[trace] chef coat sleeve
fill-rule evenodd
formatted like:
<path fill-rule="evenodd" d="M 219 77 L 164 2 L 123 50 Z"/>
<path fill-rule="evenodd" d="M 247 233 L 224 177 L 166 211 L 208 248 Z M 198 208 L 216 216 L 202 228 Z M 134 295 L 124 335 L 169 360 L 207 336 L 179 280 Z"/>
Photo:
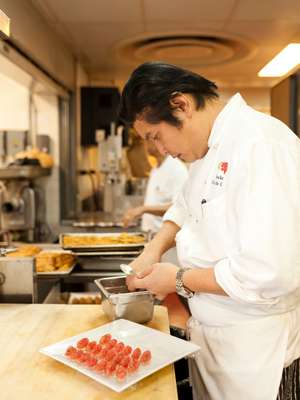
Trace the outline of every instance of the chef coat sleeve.
<path fill-rule="evenodd" d="M 235 194 L 232 198 L 232 208 L 228 208 L 228 218 L 233 220 L 233 226 L 236 233 L 235 242 L 227 257 L 217 263 L 215 267 L 215 275 L 218 283 L 230 297 L 246 303 L 271 305 L 277 303 L 281 297 L 295 292 L 300 286 L 300 151 L 296 141 L 294 146 L 273 142 L 271 143 L 261 143 L 253 145 L 243 173 L 241 171 L 239 183 L 237 181 Z"/>
<path fill-rule="evenodd" d="M 187 216 L 187 209 L 184 197 L 185 184 L 184 187 L 177 195 L 172 205 L 163 216 L 163 222 L 167 221 L 171 221 L 181 228 Z"/>

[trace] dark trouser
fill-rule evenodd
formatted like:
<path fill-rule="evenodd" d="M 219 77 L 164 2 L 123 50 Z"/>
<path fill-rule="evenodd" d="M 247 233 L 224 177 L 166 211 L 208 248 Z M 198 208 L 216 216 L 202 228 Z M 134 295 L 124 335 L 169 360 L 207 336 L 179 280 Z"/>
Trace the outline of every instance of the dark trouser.
<path fill-rule="evenodd" d="M 278 393 L 277 400 L 300 400 L 300 359 L 297 359 L 289 366 L 283 370 L 281 382 Z"/>

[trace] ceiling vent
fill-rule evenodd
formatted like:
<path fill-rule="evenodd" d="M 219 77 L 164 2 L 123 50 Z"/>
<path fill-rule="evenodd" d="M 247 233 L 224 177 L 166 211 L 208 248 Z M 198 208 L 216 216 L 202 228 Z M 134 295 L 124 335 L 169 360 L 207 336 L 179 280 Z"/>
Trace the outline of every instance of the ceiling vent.
<path fill-rule="evenodd" d="M 133 65 L 142 63 L 148 61 L 158 60 L 176 64 L 201 67 L 207 67 L 232 62 L 243 59 L 250 54 L 252 47 L 249 43 L 240 39 L 210 35 L 190 34 L 161 35 L 132 39 L 119 43 L 114 49 L 115 55 L 122 61 Z"/>

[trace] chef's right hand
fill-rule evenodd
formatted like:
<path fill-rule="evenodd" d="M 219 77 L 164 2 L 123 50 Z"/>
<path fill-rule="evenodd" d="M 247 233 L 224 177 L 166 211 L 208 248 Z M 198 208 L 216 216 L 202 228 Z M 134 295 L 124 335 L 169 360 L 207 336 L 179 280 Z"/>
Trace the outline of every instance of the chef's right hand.
<path fill-rule="evenodd" d="M 133 268 L 137 275 L 139 275 L 139 273 L 143 273 L 143 277 L 144 276 L 148 275 L 152 271 L 151 266 L 156 263 L 160 262 L 160 257 L 156 255 L 151 252 L 147 252 L 146 248 L 143 253 L 142 253 L 129 265 Z M 135 285 L 134 284 L 134 280 L 135 276 L 131 275 L 126 277 L 126 283 L 129 291 L 135 291 L 136 289 Z M 145 274 L 146 271 L 146 275 Z"/>

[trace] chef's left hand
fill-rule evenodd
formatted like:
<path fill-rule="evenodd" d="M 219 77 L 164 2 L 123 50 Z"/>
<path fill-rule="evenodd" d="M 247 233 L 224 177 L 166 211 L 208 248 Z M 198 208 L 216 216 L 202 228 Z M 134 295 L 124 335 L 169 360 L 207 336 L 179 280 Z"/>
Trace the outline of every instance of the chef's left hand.
<path fill-rule="evenodd" d="M 123 216 L 122 221 L 124 225 L 125 228 L 127 228 L 130 224 L 131 223 L 135 221 L 143 215 L 144 211 L 143 205 L 139 207 L 137 207 L 127 210 L 126 212 Z"/>
<path fill-rule="evenodd" d="M 158 300 L 163 300 L 168 294 L 176 291 L 176 274 L 179 268 L 175 265 L 171 263 L 155 263 L 139 272 L 133 283 L 136 288 L 146 289 L 152 293 Z"/>

